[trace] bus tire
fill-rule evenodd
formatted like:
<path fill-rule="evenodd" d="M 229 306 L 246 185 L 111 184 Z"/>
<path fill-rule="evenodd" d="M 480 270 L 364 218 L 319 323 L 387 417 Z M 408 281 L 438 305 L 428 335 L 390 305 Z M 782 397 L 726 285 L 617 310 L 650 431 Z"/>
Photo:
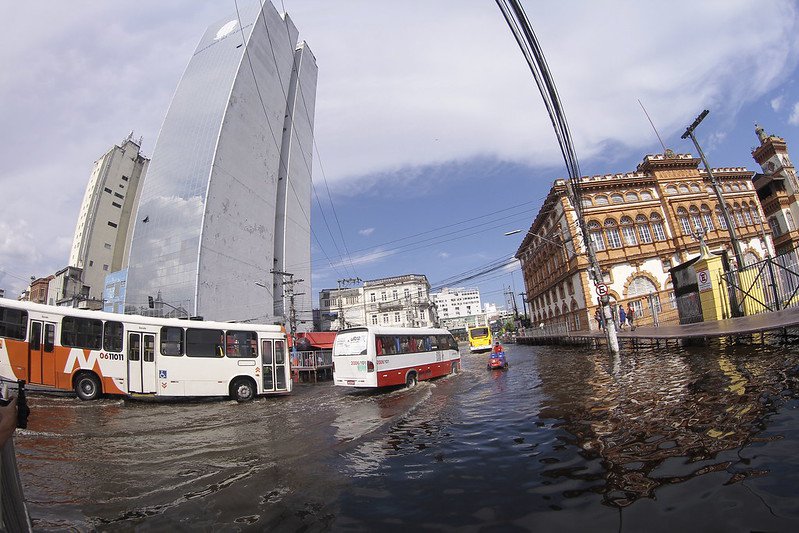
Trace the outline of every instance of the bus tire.
<path fill-rule="evenodd" d="M 241 377 L 234 380 L 232 383 L 230 392 L 231 398 L 241 403 L 250 401 L 254 399 L 256 392 L 256 385 L 252 379 L 245 377 Z"/>
<path fill-rule="evenodd" d="M 74 380 L 74 390 L 79 399 L 85 401 L 94 400 L 100 397 L 102 392 L 101 383 L 98 377 L 93 372 L 82 372 L 77 374 Z"/>
<path fill-rule="evenodd" d="M 406 386 L 407 388 L 411 388 L 415 387 L 418 383 L 418 380 L 416 372 L 409 372 L 407 376 L 406 377 Z"/>
<path fill-rule="evenodd" d="M 457 374 L 459 371 L 459 366 L 457 362 L 453 362 L 451 366 L 451 369 L 450 374 Z"/>

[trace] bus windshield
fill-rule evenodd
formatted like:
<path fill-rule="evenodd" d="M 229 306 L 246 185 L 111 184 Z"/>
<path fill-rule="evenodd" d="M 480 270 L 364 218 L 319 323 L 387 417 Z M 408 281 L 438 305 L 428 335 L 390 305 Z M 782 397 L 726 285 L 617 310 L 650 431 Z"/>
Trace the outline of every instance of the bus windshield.
<path fill-rule="evenodd" d="M 369 337 L 368 330 L 357 330 L 353 331 L 339 332 L 336 336 L 333 349 L 334 356 L 341 356 L 364 355 L 367 353 L 367 341 Z"/>
<path fill-rule="evenodd" d="M 471 337 L 475 338 L 478 337 L 483 337 L 488 335 L 488 329 L 484 327 L 480 328 L 471 329 L 469 333 L 470 333 Z"/>

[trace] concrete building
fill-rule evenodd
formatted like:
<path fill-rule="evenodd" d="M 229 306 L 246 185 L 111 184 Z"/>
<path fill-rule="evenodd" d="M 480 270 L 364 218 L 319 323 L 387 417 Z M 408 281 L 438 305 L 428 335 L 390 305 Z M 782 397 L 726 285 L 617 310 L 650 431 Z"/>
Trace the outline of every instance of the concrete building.
<path fill-rule="evenodd" d="M 130 223 L 138 198 L 141 180 L 146 171 L 149 160 L 140 152 L 140 141 L 134 141 L 131 133 L 120 145 L 116 145 L 95 161 L 80 209 L 69 260 L 69 266 L 81 269 L 83 277 L 82 282 L 88 289 L 88 299 L 102 301 L 106 275 L 122 268 L 130 241 Z"/>
<path fill-rule="evenodd" d="M 465 328 L 486 323 L 486 317 L 482 309 L 479 288 L 444 288 L 437 293 L 432 294 L 431 298 L 435 306 L 441 327 L 452 329 Z"/>
<path fill-rule="evenodd" d="M 677 315 L 669 269 L 697 255 L 699 250 L 698 232 L 704 232 L 709 249 L 723 254 L 728 264 L 733 261 L 730 236 L 706 172 L 699 169 L 700 160 L 688 154 L 676 154 L 668 149 L 665 154 L 647 155 L 635 172 L 582 178 L 583 208 L 590 240 L 594 243 L 603 278 L 613 301 L 634 307 L 640 323 L 677 321 Z M 598 328 L 594 315 L 597 306 L 597 294 L 589 277 L 584 238 L 580 231 L 565 180 L 556 180 L 516 254 L 521 263 L 532 323 L 577 330 Z M 747 264 L 763 258 L 769 251 L 771 230 L 762 223 L 763 215 L 752 180 L 753 172 L 737 167 L 713 169 L 713 175 L 720 186 Z"/>
<path fill-rule="evenodd" d="M 203 35 L 180 81 L 159 134 L 141 194 L 129 256 L 124 311 L 138 313 L 146 310 L 148 299 L 161 293 L 164 305 L 186 309 L 191 315 L 220 320 L 238 320 L 266 323 L 285 322 L 288 309 L 284 292 L 284 276 L 273 271 L 293 274 L 295 292 L 299 323 L 311 327 L 310 203 L 313 132 L 317 71 L 316 60 L 305 42 L 297 44 L 298 32 L 288 15 L 280 15 L 269 1 L 239 0 L 238 11 L 210 26 Z"/>
<path fill-rule="evenodd" d="M 320 292 L 320 325 L 322 331 L 338 330 L 344 327 L 357 327 L 365 324 L 398 327 L 432 327 L 438 323 L 434 305 L 430 293 L 430 285 L 425 275 L 408 274 L 406 275 L 365 281 L 361 287 L 349 288 L 325 289 Z"/>
<path fill-rule="evenodd" d="M 799 184 L 794 166 L 789 157 L 786 143 L 784 139 L 774 135 L 767 135 L 761 126 L 756 126 L 756 134 L 760 143 L 752 152 L 752 156 L 762 169 L 763 173 L 755 175 L 754 182 L 768 225 L 771 230 L 776 253 L 780 255 L 793 251 L 799 244 L 799 228 L 796 223 L 799 219 Z"/>

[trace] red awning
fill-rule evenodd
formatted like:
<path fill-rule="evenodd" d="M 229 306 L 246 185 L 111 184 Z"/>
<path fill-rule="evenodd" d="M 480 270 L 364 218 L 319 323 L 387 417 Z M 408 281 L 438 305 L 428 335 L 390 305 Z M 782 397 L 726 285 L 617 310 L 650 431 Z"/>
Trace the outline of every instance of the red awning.
<path fill-rule="evenodd" d="M 298 339 L 304 338 L 308 340 L 311 346 L 318 349 L 332 349 L 336 334 L 336 332 L 300 332 L 296 334 Z"/>

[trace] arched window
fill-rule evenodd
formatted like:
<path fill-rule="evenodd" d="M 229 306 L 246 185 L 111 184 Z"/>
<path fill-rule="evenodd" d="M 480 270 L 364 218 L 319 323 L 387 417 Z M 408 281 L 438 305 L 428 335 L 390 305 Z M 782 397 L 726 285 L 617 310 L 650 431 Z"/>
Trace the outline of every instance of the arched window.
<path fill-rule="evenodd" d="M 736 222 L 736 227 L 742 227 L 746 225 L 742 214 L 742 210 L 739 204 L 735 203 L 733 208 Z"/>
<path fill-rule="evenodd" d="M 625 199 L 629 202 L 635 202 L 639 201 L 639 199 L 638 195 L 634 192 L 627 192 L 625 195 Z"/>
<path fill-rule="evenodd" d="M 713 222 L 712 215 L 710 209 L 706 204 L 701 204 L 701 210 L 702 218 L 704 222 L 705 228 L 708 231 L 713 231 L 715 228 Z"/>
<path fill-rule="evenodd" d="M 680 206 L 677 210 L 677 215 L 681 230 L 684 235 L 691 235 L 691 230 L 690 223 L 688 217 L 688 213 L 686 209 Z"/>
<path fill-rule="evenodd" d="M 740 191 L 741 189 L 739 184 L 737 183 L 733 183 L 732 186 L 732 190 L 735 191 Z"/>
<path fill-rule="evenodd" d="M 652 237 L 647 217 L 644 215 L 638 215 L 635 220 L 638 231 L 639 237 L 641 243 L 652 243 Z"/>
<path fill-rule="evenodd" d="M 754 223 L 755 224 L 759 225 L 761 222 L 761 218 L 759 214 L 759 210 L 754 202 L 750 202 L 749 206 L 750 214 Z"/>
<path fill-rule="evenodd" d="M 744 203 L 741 210 L 745 221 L 746 225 L 751 225 L 752 223 L 752 218 L 747 204 L 745 203 Z"/>
<path fill-rule="evenodd" d="M 698 231 L 701 231 L 703 227 L 699 212 L 699 209 L 695 206 L 690 206 L 689 211 L 691 221 L 694 229 Z"/>
<path fill-rule="evenodd" d="M 690 191 L 693 193 L 697 193 L 701 192 L 701 188 L 696 184 L 695 183 L 691 183 L 690 186 Z"/>
<path fill-rule="evenodd" d="M 748 266 L 756 263 L 760 260 L 759 259 L 756 254 L 750 251 L 747 251 L 744 255 L 744 264 Z"/>
<path fill-rule="evenodd" d="M 640 199 L 643 201 L 648 201 L 653 199 L 652 193 L 649 191 L 644 190 L 646 191 L 641 191 L 640 195 Z"/>
<path fill-rule="evenodd" d="M 666 237 L 662 220 L 661 216 L 657 213 L 652 213 L 650 216 L 650 221 L 653 234 L 654 234 L 655 240 L 660 241 L 666 240 Z"/>
<path fill-rule="evenodd" d="M 583 207 L 592 207 L 593 205 L 591 198 L 585 197 L 583 199 L 582 197 L 581 203 Z"/>
<path fill-rule="evenodd" d="M 604 223 L 607 241 L 609 248 L 621 248 L 621 240 L 619 230 L 616 222 L 613 218 L 608 218 Z"/>
<path fill-rule="evenodd" d="M 658 311 L 661 311 L 658 289 L 650 279 L 643 276 L 636 276 L 627 288 L 627 297 L 635 310 L 636 317 L 643 316 L 643 300 L 646 299 L 648 300 L 651 294 L 651 301 Z"/>
<path fill-rule="evenodd" d="M 669 195 L 674 195 L 678 193 L 676 186 L 670 185 L 666 187 L 666 194 Z"/>
<path fill-rule="evenodd" d="M 605 245 L 600 224 L 596 221 L 592 220 L 588 224 L 589 237 L 595 248 L 595 250 L 600 251 L 605 250 Z"/>
<path fill-rule="evenodd" d="M 625 244 L 628 246 L 633 246 L 637 244 L 637 239 L 636 232 L 634 227 L 632 218 L 625 216 L 620 219 L 622 233 L 624 237 Z"/>
<path fill-rule="evenodd" d="M 736 221 L 735 213 L 732 206 L 728 204 L 726 206 L 727 212 L 729 216 L 730 222 L 734 228 L 737 228 L 739 225 Z"/>
<path fill-rule="evenodd" d="M 601 206 L 608 205 L 608 200 L 607 196 L 603 195 L 599 195 L 594 198 L 595 203 L 597 206 Z"/>
<path fill-rule="evenodd" d="M 624 202 L 624 197 L 620 194 L 612 194 L 610 198 L 611 203 L 615 204 L 619 204 Z"/>
<path fill-rule="evenodd" d="M 723 191 L 726 192 L 732 192 L 731 188 L 729 184 L 724 184 L 722 187 Z"/>
<path fill-rule="evenodd" d="M 685 194 L 689 193 L 689 189 L 687 185 L 683 184 L 680 184 L 678 188 L 680 193 Z"/>
<path fill-rule="evenodd" d="M 788 231 L 792 231 L 796 229 L 796 228 L 793 217 L 790 211 L 787 210 L 783 213 L 785 213 L 785 217 Z"/>
<path fill-rule="evenodd" d="M 716 217 L 718 221 L 720 229 L 723 230 L 727 230 L 727 225 L 721 209 L 719 205 L 715 209 Z"/>

